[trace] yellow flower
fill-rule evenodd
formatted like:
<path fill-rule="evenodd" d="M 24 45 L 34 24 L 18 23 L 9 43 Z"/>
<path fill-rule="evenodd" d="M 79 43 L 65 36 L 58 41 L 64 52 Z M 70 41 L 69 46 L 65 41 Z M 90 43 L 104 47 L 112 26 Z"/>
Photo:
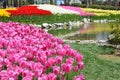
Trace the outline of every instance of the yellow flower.
<path fill-rule="evenodd" d="M 7 8 L 5 9 L 0 9 L 0 17 L 5 16 L 6 17 L 10 17 L 11 14 L 5 10 L 16 10 L 16 8 Z"/>
<path fill-rule="evenodd" d="M 82 8 L 83 11 L 90 12 L 94 13 L 96 16 L 109 16 L 111 14 L 115 15 L 120 14 L 120 10 L 106 10 L 98 9 L 86 8 Z"/>

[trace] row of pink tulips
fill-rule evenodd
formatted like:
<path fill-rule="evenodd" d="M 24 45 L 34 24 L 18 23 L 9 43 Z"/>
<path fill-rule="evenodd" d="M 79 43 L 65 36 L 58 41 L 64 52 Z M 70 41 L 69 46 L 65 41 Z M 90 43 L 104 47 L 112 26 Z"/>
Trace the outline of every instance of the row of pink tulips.
<path fill-rule="evenodd" d="M 19 80 L 20 76 L 22 79 L 23 80 L 31 80 L 35 79 L 40 80 L 57 80 L 58 78 L 61 80 L 66 80 L 66 76 L 73 71 L 76 73 L 83 69 L 84 65 L 83 60 L 82 62 L 83 58 L 82 54 L 71 48 L 69 44 L 64 44 L 62 40 L 58 38 L 55 37 L 39 28 L 36 28 L 35 26 L 23 24 L 19 24 L 18 22 L 7 22 L 9 23 L 0 22 L 0 65 L 0 80 Z M 84 75 L 80 74 L 81 75 L 77 75 L 72 79 L 77 80 L 85 80 Z"/>
<path fill-rule="evenodd" d="M 62 8 L 75 11 L 79 13 L 80 16 L 94 16 L 96 14 L 92 13 L 91 13 L 83 11 L 80 7 L 68 6 L 61 6 Z"/>

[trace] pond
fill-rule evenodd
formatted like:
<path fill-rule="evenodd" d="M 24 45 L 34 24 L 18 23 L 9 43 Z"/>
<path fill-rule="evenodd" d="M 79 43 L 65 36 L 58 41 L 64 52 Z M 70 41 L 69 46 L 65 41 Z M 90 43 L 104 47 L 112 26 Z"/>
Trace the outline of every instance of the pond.
<path fill-rule="evenodd" d="M 65 39 L 74 40 L 107 40 L 107 38 L 113 28 L 114 27 L 120 25 L 120 23 L 118 22 L 112 22 L 110 23 L 87 23 L 81 26 L 80 31 L 79 29 L 79 34 L 75 34 L 74 36 L 70 36 Z"/>

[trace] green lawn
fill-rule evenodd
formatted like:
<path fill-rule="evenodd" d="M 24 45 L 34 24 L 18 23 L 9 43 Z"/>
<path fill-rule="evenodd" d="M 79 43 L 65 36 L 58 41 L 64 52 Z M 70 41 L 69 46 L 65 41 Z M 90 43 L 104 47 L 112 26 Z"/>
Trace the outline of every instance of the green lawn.
<path fill-rule="evenodd" d="M 112 55 L 98 55 L 99 58 L 105 60 L 109 60 L 115 63 L 120 63 L 120 56 Z"/>
<path fill-rule="evenodd" d="M 120 20 L 120 15 L 116 15 L 104 16 L 89 16 L 85 17 L 77 15 L 71 14 L 54 14 L 56 15 L 46 16 L 34 16 L 36 15 L 30 16 L 11 16 L 10 18 L 6 17 L 0 17 L 0 21 L 5 22 L 11 21 L 16 22 L 26 23 L 31 24 L 35 24 L 50 23 L 57 23 L 62 22 L 62 23 L 70 21 L 82 21 L 83 18 L 88 18 L 92 20 L 99 20 L 103 19 L 114 20 Z"/>
<path fill-rule="evenodd" d="M 87 80 L 120 80 L 120 63 L 115 63 L 111 61 L 103 59 L 98 58 L 98 55 L 101 53 L 107 53 L 105 54 L 113 52 L 112 51 L 111 49 L 113 48 L 110 48 L 106 47 L 108 48 L 106 52 L 105 46 L 104 48 L 102 48 L 94 44 L 84 44 L 74 43 L 70 43 L 72 47 L 73 48 L 77 50 L 83 54 L 84 58 L 85 67 L 83 71 L 81 72 L 85 75 L 86 79 Z"/>

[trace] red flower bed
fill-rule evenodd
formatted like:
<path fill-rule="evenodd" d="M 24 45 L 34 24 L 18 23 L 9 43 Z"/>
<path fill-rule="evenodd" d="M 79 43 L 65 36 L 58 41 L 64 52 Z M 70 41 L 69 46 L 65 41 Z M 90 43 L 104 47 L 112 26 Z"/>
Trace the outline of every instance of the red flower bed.
<path fill-rule="evenodd" d="M 50 11 L 46 10 L 38 9 L 37 6 L 24 6 L 20 7 L 16 10 L 6 10 L 11 13 L 11 15 L 17 16 L 20 15 L 51 15 L 52 13 Z"/>

